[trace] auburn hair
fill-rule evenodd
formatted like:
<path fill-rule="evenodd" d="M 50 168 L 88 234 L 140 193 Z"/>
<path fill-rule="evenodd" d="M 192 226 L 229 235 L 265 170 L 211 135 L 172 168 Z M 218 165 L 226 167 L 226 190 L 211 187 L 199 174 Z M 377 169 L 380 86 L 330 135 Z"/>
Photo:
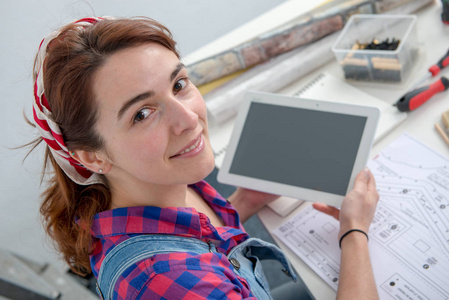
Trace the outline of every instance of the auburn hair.
<path fill-rule="evenodd" d="M 64 26 L 56 38 L 51 41 L 46 51 L 43 76 L 46 97 L 49 103 L 55 122 L 59 124 L 66 145 L 69 151 L 78 150 L 96 151 L 102 149 L 104 142 L 96 129 L 98 110 L 93 91 L 93 80 L 95 72 L 103 65 L 108 57 L 120 50 L 148 43 L 157 43 L 167 48 L 179 57 L 175 43 L 169 30 L 159 23 L 149 18 L 140 17 L 124 19 L 105 19 L 89 25 L 74 23 Z M 97 184 L 86 186 L 79 185 L 72 181 L 57 164 L 46 145 L 44 165 L 44 173 L 48 166 L 54 170 L 50 176 L 47 188 L 42 195 L 43 200 L 40 209 L 46 232 L 52 239 L 58 251 L 62 253 L 64 259 L 75 273 L 85 275 L 91 272 L 89 256 L 92 252 L 92 238 L 90 228 L 95 214 L 108 209 L 111 203 L 111 193 L 108 185 Z M 34 68 L 34 81 L 39 68 L 36 64 L 36 58 Z M 43 140 L 39 138 L 32 149 Z"/>

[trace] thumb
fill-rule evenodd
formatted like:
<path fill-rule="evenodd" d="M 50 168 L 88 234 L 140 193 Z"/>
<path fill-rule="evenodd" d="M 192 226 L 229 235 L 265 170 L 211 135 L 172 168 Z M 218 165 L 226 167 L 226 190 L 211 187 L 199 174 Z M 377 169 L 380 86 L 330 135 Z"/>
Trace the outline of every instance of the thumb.
<path fill-rule="evenodd" d="M 368 168 L 366 168 L 363 170 L 356 176 L 354 184 L 354 190 L 360 191 L 363 192 L 367 190 L 371 177 L 371 173 Z"/>

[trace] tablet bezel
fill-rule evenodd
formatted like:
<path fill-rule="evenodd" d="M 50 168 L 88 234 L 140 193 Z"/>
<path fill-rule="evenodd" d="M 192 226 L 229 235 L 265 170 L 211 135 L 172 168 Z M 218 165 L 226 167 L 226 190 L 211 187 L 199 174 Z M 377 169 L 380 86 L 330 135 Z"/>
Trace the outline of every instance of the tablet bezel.
<path fill-rule="evenodd" d="M 326 101 L 308 99 L 278 94 L 251 91 L 247 93 L 240 107 L 222 165 L 218 172 L 217 179 L 219 182 L 232 185 L 293 198 L 298 199 L 315 202 L 321 202 L 335 206 L 340 206 L 344 196 L 316 190 L 246 176 L 230 173 L 230 169 L 235 155 L 251 104 L 255 102 L 259 103 L 305 109 L 356 116 L 366 117 L 366 121 L 355 160 L 346 192 L 347 193 L 352 189 L 356 175 L 365 168 L 373 142 L 380 114 L 380 110 L 375 107 L 363 106 Z"/>

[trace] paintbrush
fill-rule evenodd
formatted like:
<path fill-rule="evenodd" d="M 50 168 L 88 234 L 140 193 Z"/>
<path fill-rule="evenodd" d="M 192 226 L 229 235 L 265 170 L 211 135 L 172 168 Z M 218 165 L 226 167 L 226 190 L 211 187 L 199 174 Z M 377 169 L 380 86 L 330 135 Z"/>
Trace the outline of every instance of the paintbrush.
<path fill-rule="evenodd" d="M 449 145 L 449 138 L 448 134 L 449 130 L 449 110 L 443 113 L 442 114 L 442 118 L 443 128 L 437 123 L 436 122 L 435 127 L 440 135 L 446 143 L 447 144 Z"/>

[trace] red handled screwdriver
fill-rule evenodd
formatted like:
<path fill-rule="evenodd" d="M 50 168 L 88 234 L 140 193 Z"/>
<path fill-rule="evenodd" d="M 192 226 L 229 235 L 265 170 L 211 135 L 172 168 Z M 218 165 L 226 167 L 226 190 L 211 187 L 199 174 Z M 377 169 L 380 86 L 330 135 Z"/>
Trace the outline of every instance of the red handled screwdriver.
<path fill-rule="evenodd" d="M 407 93 L 397 101 L 394 105 L 397 106 L 398 110 L 402 112 L 411 111 L 417 108 L 430 99 L 434 95 L 440 92 L 447 90 L 449 86 L 449 79 L 443 76 L 437 81 L 429 86 L 425 86 L 412 91 Z"/>
<path fill-rule="evenodd" d="M 428 79 L 437 75 L 441 70 L 442 69 L 448 65 L 449 65 L 449 49 L 448 52 L 439 60 L 437 64 L 434 65 L 429 68 L 427 73 L 418 81 L 411 87 L 408 90 L 410 91 L 421 85 L 422 83 Z"/>

